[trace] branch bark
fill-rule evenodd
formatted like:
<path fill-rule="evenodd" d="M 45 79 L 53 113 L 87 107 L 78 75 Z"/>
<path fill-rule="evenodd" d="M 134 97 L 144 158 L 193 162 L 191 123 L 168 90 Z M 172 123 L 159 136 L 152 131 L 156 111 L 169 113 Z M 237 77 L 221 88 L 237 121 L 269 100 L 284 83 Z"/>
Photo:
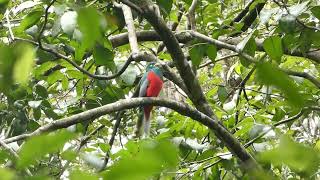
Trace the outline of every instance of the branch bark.
<path fill-rule="evenodd" d="M 300 52 L 298 51 L 290 52 L 287 50 L 285 50 L 284 54 L 288 55 L 301 57 L 305 57 L 309 59 L 318 64 L 320 64 L 320 50 L 316 50 L 307 52 L 305 56 Z M 137 38 L 138 42 L 151 41 L 161 41 L 161 39 L 159 35 L 156 31 L 139 31 L 135 34 L 137 34 Z M 114 48 L 127 44 L 128 44 L 128 37 L 127 33 L 123 33 L 114 36 L 110 36 L 109 40 L 112 44 Z M 187 33 L 183 32 L 175 32 L 175 36 L 179 43 L 184 43 L 184 44 L 192 40 L 194 38 Z M 222 42 L 227 43 L 231 45 L 237 45 L 242 40 L 239 38 L 226 38 L 222 37 L 218 39 Z M 255 40 L 257 47 L 258 51 L 264 51 L 263 44 L 264 39 L 257 39 Z M 218 49 L 224 48 L 217 45 Z"/>
<path fill-rule="evenodd" d="M 229 150 L 234 153 L 235 156 L 239 157 L 242 161 L 246 161 L 252 158 L 249 153 L 250 158 L 247 157 L 247 153 L 242 151 L 243 149 L 238 140 L 232 137 L 232 136 L 218 121 L 213 119 L 201 112 L 195 109 L 184 103 L 180 103 L 172 100 L 168 100 L 161 98 L 147 98 L 136 98 L 119 100 L 119 101 L 96 108 L 58 120 L 52 122 L 48 124 L 42 126 L 33 132 L 27 134 L 23 134 L 3 140 L 4 143 L 9 143 L 21 140 L 45 133 L 51 132 L 59 129 L 66 128 L 72 125 L 83 122 L 92 120 L 112 112 L 120 111 L 126 109 L 138 107 L 146 105 L 150 105 L 161 106 L 169 108 L 174 110 L 181 114 L 189 117 L 208 127 L 209 129 L 213 130 L 222 141 L 224 141 Z M 254 159 L 252 159 L 253 162 L 255 163 Z"/>

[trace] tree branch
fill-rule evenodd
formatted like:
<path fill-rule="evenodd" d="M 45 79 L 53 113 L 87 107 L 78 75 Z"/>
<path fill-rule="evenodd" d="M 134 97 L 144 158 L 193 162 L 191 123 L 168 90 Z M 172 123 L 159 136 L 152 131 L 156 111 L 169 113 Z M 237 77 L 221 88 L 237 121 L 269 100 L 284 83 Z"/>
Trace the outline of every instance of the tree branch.
<path fill-rule="evenodd" d="M 45 133 L 51 132 L 59 129 L 66 128 L 70 126 L 75 124 L 92 120 L 104 115 L 114 112 L 119 111 L 126 109 L 149 105 L 161 106 L 169 108 L 174 110 L 181 114 L 189 117 L 208 127 L 210 129 L 214 131 L 217 135 L 226 145 L 231 152 L 232 152 L 243 161 L 248 161 L 247 153 L 243 152 L 242 147 L 237 139 L 233 138 L 232 134 L 229 132 L 217 121 L 197 110 L 184 103 L 177 102 L 172 100 L 168 100 L 161 98 L 145 98 L 136 98 L 119 100 L 119 101 L 96 108 L 58 120 L 52 122 L 42 126 L 33 132 L 26 134 L 20 135 L 3 140 L 4 143 L 9 143 L 21 140 Z M 248 155 L 252 158 L 250 154 Z M 253 158 L 252 161 L 255 162 Z"/>
<path fill-rule="evenodd" d="M 196 30 L 196 24 L 195 15 L 195 11 L 197 6 L 198 0 L 193 0 L 191 5 L 187 13 L 187 15 L 186 15 L 188 20 L 187 27 L 188 30 Z"/>
<path fill-rule="evenodd" d="M 129 42 L 131 49 L 132 53 L 138 53 L 139 51 L 138 42 L 137 44 L 137 39 L 135 31 L 135 28 L 132 15 L 131 8 L 126 5 L 121 5 L 122 10 L 124 15 L 126 24 L 128 31 L 128 37 L 130 44 Z"/>
<path fill-rule="evenodd" d="M 316 50 L 310 51 L 305 54 L 305 56 L 300 52 L 299 51 L 295 51 L 291 52 L 285 49 L 284 53 L 288 55 L 301 57 L 305 57 L 313 61 L 318 64 L 320 64 L 320 50 Z M 161 41 L 160 35 L 156 33 L 158 32 L 152 31 L 140 31 L 136 33 L 138 42 L 151 41 Z M 110 36 L 109 40 L 112 44 L 114 48 L 127 44 L 128 44 L 128 37 L 127 33 L 123 33 L 114 36 Z M 179 42 L 180 43 L 184 43 L 184 44 L 193 40 L 195 38 L 192 36 L 189 35 L 191 34 L 184 32 L 175 32 L 175 36 Z M 218 39 L 222 42 L 227 43 L 231 45 L 237 45 L 242 40 L 239 38 L 228 38 L 222 37 Z M 257 46 L 257 50 L 260 51 L 265 51 L 263 47 L 263 39 L 256 39 L 255 41 Z M 218 43 L 217 47 L 220 49 L 225 47 L 220 47 Z"/>
<path fill-rule="evenodd" d="M 49 12 L 48 12 L 50 8 L 55 2 L 57 0 L 52 0 L 48 5 L 45 10 L 45 17 L 44 22 L 39 32 L 38 39 L 38 44 L 41 49 L 42 49 L 42 46 L 41 37 L 44 31 L 47 24 Z"/>
<path fill-rule="evenodd" d="M 28 42 L 32 44 L 37 46 L 43 50 L 52 54 L 59 58 L 60 58 L 66 61 L 80 71 L 91 78 L 101 80 L 108 80 L 113 79 L 121 75 L 127 68 L 134 59 L 136 60 L 142 55 L 135 55 L 135 57 L 134 57 L 131 55 L 122 67 L 117 73 L 108 76 L 92 74 L 88 71 L 78 65 L 77 63 L 70 59 L 69 58 L 68 56 L 62 54 L 51 48 L 43 46 L 42 44 L 41 48 L 38 43 L 34 41 L 27 39 L 20 38 L 16 37 L 15 40 L 23 41 Z"/>

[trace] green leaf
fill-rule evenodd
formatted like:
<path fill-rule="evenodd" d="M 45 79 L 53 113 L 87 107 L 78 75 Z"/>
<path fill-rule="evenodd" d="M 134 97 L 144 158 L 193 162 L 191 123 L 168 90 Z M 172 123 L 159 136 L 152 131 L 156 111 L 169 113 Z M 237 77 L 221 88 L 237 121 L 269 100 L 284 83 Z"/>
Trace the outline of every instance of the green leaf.
<path fill-rule="evenodd" d="M 128 85 L 133 85 L 135 81 L 137 74 L 137 72 L 135 66 L 131 65 L 129 65 L 125 72 L 120 76 L 123 81 Z M 121 69 L 121 65 L 120 67 L 117 69 Z"/>
<path fill-rule="evenodd" d="M 282 31 L 286 33 L 290 33 L 288 34 L 294 33 L 296 26 L 296 17 L 290 14 L 289 15 L 283 16 L 279 21 L 279 26 Z"/>
<path fill-rule="evenodd" d="M 99 45 L 94 49 L 93 53 L 93 57 L 97 65 L 104 65 L 108 68 L 112 70 L 116 69 L 115 68 L 115 64 L 113 60 L 114 58 L 114 53 L 110 50 L 100 45 Z"/>
<path fill-rule="evenodd" d="M 63 79 L 64 77 L 64 76 L 60 71 L 56 71 L 54 72 L 48 76 L 47 81 L 49 84 L 53 84 L 59 80 Z"/>
<path fill-rule="evenodd" d="M 288 75 L 283 72 L 277 67 L 271 64 L 266 62 L 262 62 L 257 65 L 257 78 L 263 83 L 268 86 L 272 85 L 274 86 L 283 92 L 287 98 L 287 99 L 293 106 L 298 107 L 303 107 L 304 103 L 304 100 L 302 95 L 298 92 L 298 88 L 294 82 Z"/>
<path fill-rule="evenodd" d="M 281 38 L 277 36 L 272 36 L 274 37 L 267 38 L 263 43 L 264 50 L 266 51 L 266 52 L 271 58 L 279 63 L 281 62 L 281 58 L 283 54 L 282 43 Z"/>
<path fill-rule="evenodd" d="M 157 0 L 157 4 L 159 5 L 161 9 L 163 9 L 166 14 L 170 14 L 170 13 L 172 6 L 173 0 Z"/>
<path fill-rule="evenodd" d="M 208 45 L 207 50 L 206 48 L 206 53 L 211 61 L 214 62 L 217 55 L 217 47 L 214 45 Z"/>
<path fill-rule="evenodd" d="M 296 172 L 305 174 L 309 176 L 316 172 L 320 163 L 320 158 L 318 152 L 316 151 L 312 148 L 295 142 L 288 137 L 286 136 L 282 136 L 280 140 L 280 142 L 279 146 L 271 150 L 264 152 L 260 154 L 259 159 L 264 162 L 269 162 L 275 165 L 276 166 L 280 166 L 283 164 L 287 164 L 290 168 Z"/>
<path fill-rule="evenodd" d="M 46 88 L 45 87 L 40 85 L 36 85 L 35 88 L 35 93 L 43 98 L 47 98 L 48 97 L 48 93 Z"/>
<path fill-rule="evenodd" d="M 77 153 L 75 151 L 69 150 L 65 150 L 67 151 L 64 151 L 61 155 L 62 158 L 66 160 L 71 161 L 75 160 L 77 156 Z"/>
<path fill-rule="evenodd" d="M 16 82 L 23 84 L 25 84 L 28 80 L 30 76 L 30 74 L 33 68 L 35 57 L 35 52 L 32 46 L 23 44 L 22 46 L 22 44 L 16 48 L 16 51 L 19 51 L 19 54 L 16 60 L 13 71 L 13 77 Z"/>
<path fill-rule="evenodd" d="M 7 169 L 1 168 L 0 169 L 0 176 L 2 180 L 12 180 L 16 179 L 15 176 L 15 174 L 11 171 Z"/>
<path fill-rule="evenodd" d="M 82 42 L 81 49 L 91 49 L 97 41 L 101 40 L 102 36 L 102 33 L 100 23 L 101 17 L 96 9 L 90 7 L 88 8 L 83 8 L 79 10 L 77 19 L 79 27 L 80 30 L 83 36 Z"/>
<path fill-rule="evenodd" d="M 49 62 L 46 62 L 35 68 L 33 72 L 36 78 L 38 79 L 47 71 L 56 66 L 56 63 L 51 61 L 47 61 Z"/>
<path fill-rule="evenodd" d="M 221 103 L 224 103 L 226 100 L 228 96 L 228 95 L 227 91 L 225 87 L 219 86 L 218 89 L 218 97 Z"/>
<path fill-rule="evenodd" d="M 206 51 L 207 47 L 206 45 L 194 45 L 189 51 L 190 56 L 192 63 L 193 66 L 198 67 L 202 61 L 203 58 Z"/>
<path fill-rule="evenodd" d="M 84 76 L 83 73 L 77 70 L 67 70 L 66 73 L 67 74 L 69 78 L 79 79 L 83 79 Z"/>
<path fill-rule="evenodd" d="M 245 45 L 244 50 L 243 48 L 243 52 L 247 53 L 248 54 L 253 57 L 255 56 L 255 52 L 257 47 L 255 42 L 254 38 L 250 38 Z M 242 56 L 240 56 L 240 61 L 243 66 L 248 67 L 250 67 L 248 66 L 252 63 L 251 62 L 247 60 L 247 59 Z"/>
<path fill-rule="evenodd" d="M 286 115 L 285 111 L 280 108 L 276 108 L 275 110 L 275 114 L 272 119 L 272 121 L 278 122 L 279 121 L 283 118 L 284 118 L 285 114 Z"/>
<path fill-rule="evenodd" d="M 71 132 L 64 130 L 54 133 L 36 136 L 29 139 L 23 144 L 19 153 L 19 159 L 17 165 L 20 168 L 24 168 L 31 164 L 33 164 L 47 154 L 56 152 L 57 151 L 69 140 L 73 138 L 75 136 Z"/>
<path fill-rule="evenodd" d="M 20 32 L 21 31 L 25 31 L 24 30 L 29 28 L 37 23 L 40 19 L 43 13 L 42 11 L 36 10 L 37 11 L 33 11 L 28 14 L 23 18 L 19 27 Z"/>
<path fill-rule="evenodd" d="M 316 6 L 312 8 L 311 7 L 311 11 L 314 16 L 318 19 L 320 20 L 320 6 Z"/>
<path fill-rule="evenodd" d="M 8 90 L 9 89 L 12 83 L 12 70 L 14 66 L 15 58 L 15 56 L 12 48 L 6 45 L 0 43 L 0 83 L 0 91 L 4 92 Z"/>
<path fill-rule="evenodd" d="M 79 171 L 81 170 L 77 170 L 72 172 L 71 171 L 70 179 L 73 180 L 99 180 L 99 177 L 96 175 L 90 174 L 86 172 L 82 171 L 84 170 Z"/>
<path fill-rule="evenodd" d="M 178 160 L 177 153 L 177 148 L 169 142 L 164 140 L 158 141 L 145 140 L 136 144 L 132 144 L 133 147 L 127 147 L 129 152 L 134 153 L 129 156 L 125 156 L 122 158 L 111 167 L 109 171 L 105 174 L 104 179 L 113 179 L 130 180 L 134 180 L 149 179 L 153 175 L 157 174 L 166 169 L 170 168 L 174 168 L 177 164 Z M 137 147 L 139 148 L 137 152 Z M 131 149 L 136 149 L 134 151 Z"/>

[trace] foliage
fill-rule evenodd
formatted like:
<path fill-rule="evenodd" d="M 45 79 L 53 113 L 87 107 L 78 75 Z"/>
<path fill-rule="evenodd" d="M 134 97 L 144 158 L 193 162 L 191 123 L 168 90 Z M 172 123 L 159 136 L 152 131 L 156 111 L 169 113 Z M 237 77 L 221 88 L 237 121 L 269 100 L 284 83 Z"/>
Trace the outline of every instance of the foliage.
<path fill-rule="evenodd" d="M 67 124 L 64 129 L 55 129 L 54 125 L 59 124 L 62 118 L 71 117 L 80 113 L 127 98 L 132 96 L 145 69 L 146 60 L 133 61 L 124 72 L 111 79 L 95 78 L 110 76 L 120 71 L 131 55 L 131 49 L 127 42 L 118 47 L 114 39 L 128 31 L 122 10 L 110 1 L 99 0 L 41 1 L 16 1 L 0 0 L 0 117 L 1 141 L 5 142 L 10 138 L 29 133 L 31 137 L 7 144 L 16 153 L 17 157 L 3 145 L 0 146 L 0 177 L 5 180 L 20 179 L 197 179 L 249 179 L 253 178 L 319 179 L 319 155 L 320 143 L 319 139 L 320 61 L 320 4 L 317 0 L 303 1 L 294 0 L 284 1 L 273 1 L 253 0 L 242 19 L 236 21 L 235 16 L 244 12 L 246 1 L 233 1 L 199 0 L 195 7 L 195 15 L 196 31 L 210 37 L 235 46 L 234 50 L 193 38 L 188 40 L 183 39 L 189 23 L 187 16 L 193 0 L 152 0 L 159 6 L 161 16 L 170 27 L 175 23 L 179 24 L 177 29 L 173 29 L 190 64 L 208 102 L 215 115 L 232 135 L 256 158 L 262 169 L 256 172 L 249 171 L 239 159 L 230 153 L 223 143 L 207 127 L 191 118 L 183 116 L 173 110 L 158 108 L 153 112 L 151 137 L 144 139 L 135 139 L 134 135 L 139 109 L 129 109 L 97 117 L 93 113 L 92 118 L 77 124 Z M 171 65 L 172 59 L 167 49 L 161 49 L 162 42 L 154 41 L 157 37 L 144 42 L 138 37 L 140 52 L 154 54 L 164 63 Z M 196 108 L 183 89 L 167 79 L 161 97 L 184 102 Z M 155 30 L 136 10 L 132 11 L 136 31 Z M 121 121 L 116 136 L 112 135 L 119 117 Z M 176 68 L 171 66 L 172 72 L 181 77 Z M 44 130 L 43 126 L 49 124 L 53 126 Z M 256 62 L 249 60 L 245 55 L 251 56 Z M 231 57 L 223 58 L 234 53 L 238 53 Z M 108 142 L 112 138 L 116 138 L 113 143 Z M 259 11 L 258 17 L 253 15 Z"/>

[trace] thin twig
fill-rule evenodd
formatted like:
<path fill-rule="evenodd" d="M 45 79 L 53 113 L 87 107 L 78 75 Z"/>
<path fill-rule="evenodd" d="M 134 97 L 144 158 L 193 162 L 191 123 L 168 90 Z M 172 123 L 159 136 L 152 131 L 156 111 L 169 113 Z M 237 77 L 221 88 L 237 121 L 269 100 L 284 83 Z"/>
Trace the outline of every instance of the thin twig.
<path fill-rule="evenodd" d="M 7 10 L 5 14 L 6 19 L 8 27 L 9 32 L 9 36 L 11 40 L 12 41 L 16 40 L 15 39 L 12 29 L 9 16 L 10 12 L 10 10 Z"/>
<path fill-rule="evenodd" d="M 127 68 L 133 60 L 132 54 L 122 67 L 117 73 L 108 76 L 92 74 L 88 71 L 79 66 L 79 65 L 68 57 L 60 53 L 53 49 L 44 46 L 43 45 L 41 49 L 54 55 L 59 58 L 63 59 L 80 71 L 86 75 L 94 79 L 103 80 L 108 80 L 113 79 L 121 75 Z M 14 39 L 31 43 L 40 47 L 38 42 L 33 41 L 28 39 L 18 38 L 17 37 Z"/>
<path fill-rule="evenodd" d="M 49 12 L 48 12 L 50 8 L 55 2 L 57 0 L 52 0 L 48 5 L 45 10 L 45 17 L 44 22 L 39 32 L 38 38 L 38 42 L 40 49 L 42 46 L 41 37 L 44 31 L 47 24 Z"/>

